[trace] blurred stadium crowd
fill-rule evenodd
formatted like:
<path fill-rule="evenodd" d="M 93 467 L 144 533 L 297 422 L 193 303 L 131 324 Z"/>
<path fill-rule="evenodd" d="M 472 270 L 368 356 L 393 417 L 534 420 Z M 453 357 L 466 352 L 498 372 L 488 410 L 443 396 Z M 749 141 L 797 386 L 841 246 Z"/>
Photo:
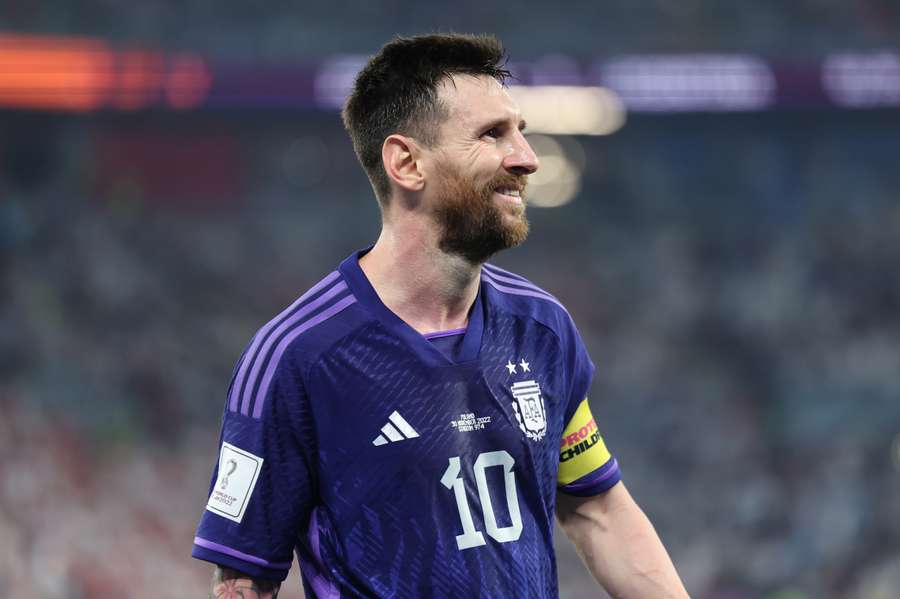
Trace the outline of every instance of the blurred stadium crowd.
<path fill-rule="evenodd" d="M 580 157 L 576 200 L 557 209 L 531 209 L 533 235 L 525 245 L 496 261 L 557 294 L 573 314 L 598 366 L 591 401 L 606 440 L 623 465 L 625 481 L 657 526 L 695 599 L 896 599 L 900 585 L 900 209 L 900 113 L 800 111 L 750 115 L 634 117 L 613 137 L 565 139 Z M 352 251 L 372 242 L 378 230 L 378 209 L 334 113 L 208 111 L 176 115 L 152 112 L 74 116 L 0 112 L 0 580 L 0 596 L 29 599 L 178 599 L 205 596 L 211 568 L 188 558 L 194 527 L 205 500 L 224 395 L 232 365 L 254 330 Z M 342 7 L 278 0 L 266 4 L 148 1 L 130 4 L 127 19 L 116 2 L 19 1 L 0 4 L 0 31 L 95 35 L 119 44 L 199 51 L 218 64 L 292 64 L 343 53 L 368 53 L 399 31 L 493 31 L 519 60 L 563 53 L 581 60 L 627 52 L 748 52 L 790 60 L 843 50 L 900 47 L 900 8 L 890 0 L 713 3 L 683 0 L 547 3 L 494 4 L 462 0 L 450 12 L 442 3 L 353 1 Z M 561 598 L 586 599 L 599 595 L 566 540 L 558 541 Z M 294 570 L 281 597 L 301 597 Z"/>
<path fill-rule="evenodd" d="M 265 11 L 250 3 L 195 0 L 184 2 L 149 0 L 130 6 L 126 16 L 117 2 L 60 2 L 52 0 L 13 0 L 0 4 L 0 29 L 101 36 L 113 40 L 203 51 L 217 59 L 257 62 L 287 62 L 346 52 L 369 53 L 397 33 L 435 30 L 488 31 L 497 34 L 519 59 L 534 57 L 545 48 L 582 57 L 619 52 L 626 47 L 632 52 L 755 51 L 800 57 L 833 49 L 836 38 L 848 48 L 876 48 L 900 43 L 900 9 L 893 0 L 798 0 L 788 3 L 771 0 L 751 2 L 702 2 L 698 0 L 654 0 L 637 4 L 623 0 L 600 2 L 576 0 L 563 6 L 532 0 L 514 5 L 467 0 L 457 1 L 451 11 L 444 4 L 401 0 L 386 2 L 353 1 L 340 3 L 338 11 L 334 3 L 268 1 Z"/>
<path fill-rule="evenodd" d="M 900 230 L 899 116 L 895 113 L 824 113 L 639 118 L 610 138 L 577 138 L 585 163 L 578 199 L 562 208 L 531 210 L 532 239 L 496 260 L 560 296 L 578 323 L 598 367 L 591 401 L 601 429 L 624 468 L 625 481 L 658 527 L 696 599 L 888 599 L 900 589 Z M 138 127 L 113 117 L 30 121 L 21 115 L 3 117 L 0 181 L 0 410 L 0 595 L 51 599 L 104 599 L 203 596 L 211 569 L 188 558 L 193 530 L 205 499 L 224 394 L 233 363 L 254 330 L 348 253 L 373 241 L 379 224 L 374 201 L 333 114 L 244 117 L 225 113 L 201 118 L 150 116 Z M 149 131 L 189 144 L 206 136 L 234 146 L 237 174 L 211 169 L 202 177 L 234 177 L 225 192 L 212 184 L 213 199 L 189 201 L 122 166 L 110 174 L 102 148 L 109 133 L 141 138 Z M 598 596 L 565 540 L 559 542 L 562 598 Z M 300 596 L 294 572 L 285 596 Z M 195 162 L 209 161 L 200 145 Z"/>

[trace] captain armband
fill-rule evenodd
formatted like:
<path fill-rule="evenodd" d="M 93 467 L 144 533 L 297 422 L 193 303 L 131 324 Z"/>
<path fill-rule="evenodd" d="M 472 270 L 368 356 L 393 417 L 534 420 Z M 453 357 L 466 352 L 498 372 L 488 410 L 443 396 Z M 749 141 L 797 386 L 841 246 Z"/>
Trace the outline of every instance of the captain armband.
<path fill-rule="evenodd" d="M 560 459 L 557 484 L 562 487 L 571 483 L 599 469 L 608 464 L 612 458 L 597 428 L 595 420 L 591 412 L 587 399 L 583 399 L 564 431 L 560 447 Z"/>

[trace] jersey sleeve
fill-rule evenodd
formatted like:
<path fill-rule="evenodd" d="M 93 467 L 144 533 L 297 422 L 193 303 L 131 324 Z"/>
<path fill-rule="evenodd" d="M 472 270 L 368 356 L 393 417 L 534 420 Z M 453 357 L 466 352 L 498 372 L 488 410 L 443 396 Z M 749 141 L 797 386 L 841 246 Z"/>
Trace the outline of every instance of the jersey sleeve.
<path fill-rule="evenodd" d="M 617 460 L 610 454 L 599 431 L 587 398 L 587 393 L 593 378 L 594 368 L 578 332 L 572 323 L 571 330 L 570 362 L 572 366 L 570 393 L 568 398 L 567 421 L 560 444 L 560 458 L 557 480 L 558 490 L 567 494 L 579 496 L 590 496 L 606 492 L 622 479 Z"/>
<path fill-rule="evenodd" d="M 293 560 L 293 550 L 308 527 L 313 501 L 315 485 L 314 448 L 310 447 L 313 436 L 309 402 L 300 377 L 288 366 L 279 363 L 266 395 L 255 399 L 264 403 L 258 417 L 226 407 L 220 435 L 217 463 L 213 471 L 207 503 L 199 523 L 192 551 L 193 557 L 236 570 L 251 576 L 279 580 L 285 580 Z"/>

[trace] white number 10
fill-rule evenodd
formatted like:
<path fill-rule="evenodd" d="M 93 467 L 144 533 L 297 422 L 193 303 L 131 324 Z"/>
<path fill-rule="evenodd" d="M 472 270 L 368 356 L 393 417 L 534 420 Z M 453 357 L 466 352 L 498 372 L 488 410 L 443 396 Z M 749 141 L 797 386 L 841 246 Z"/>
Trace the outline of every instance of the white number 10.
<path fill-rule="evenodd" d="M 501 451 L 480 453 L 474 464 L 473 468 L 486 529 L 489 536 L 497 542 L 508 542 L 518 540 L 522 531 L 522 522 L 517 494 L 515 475 L 513 468 L 515 460 L 507 451 Z M 461 476 L 460 456 L 449 458 L 449 464 L 441 479 L 441 483 L 447 488 L 453 489 L 464 534 L 456 536 L 458 548 L 462 550 L 487 544 L 483 534 L 475 529 L 465 491 L 464 482 Z M 503 527 L 498 527 L 489 492 L 485 470 L 494 466 L 502 466 L 504 471 L 505 493 L 511 524 Z"/>

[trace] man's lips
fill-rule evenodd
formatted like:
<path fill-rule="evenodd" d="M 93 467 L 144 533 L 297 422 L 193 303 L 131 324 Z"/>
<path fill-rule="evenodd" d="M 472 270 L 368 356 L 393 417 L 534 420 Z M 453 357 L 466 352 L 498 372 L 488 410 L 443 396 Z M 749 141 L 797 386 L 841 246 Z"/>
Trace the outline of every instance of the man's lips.
<path fill-rule="evenodd" d="M 515 192 L 515 195 L 501 191 L 495 190 L 494 194 L 500 198 L 504 203 L 508 203 L 517 206 L 522 206 L 524 202 L 522 197 L 519 192 Z"/>

